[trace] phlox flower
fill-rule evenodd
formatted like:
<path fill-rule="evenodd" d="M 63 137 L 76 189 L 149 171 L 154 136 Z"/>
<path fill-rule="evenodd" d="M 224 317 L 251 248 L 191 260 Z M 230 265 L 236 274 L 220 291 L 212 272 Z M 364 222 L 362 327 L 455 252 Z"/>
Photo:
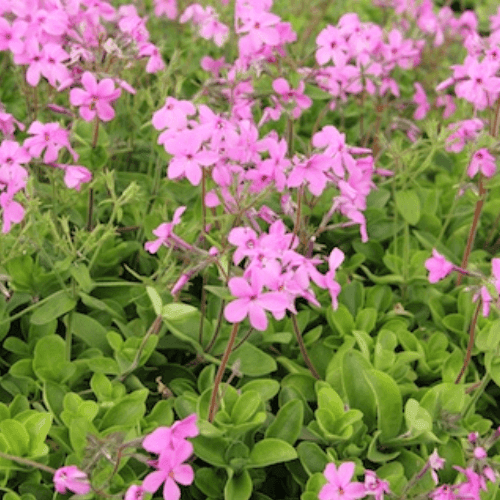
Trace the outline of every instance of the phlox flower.
<path fill-rule="evenodd" d="M 439 456 L 437 451 L 436 448 L 430 456 L 429 455 L 428 463 L 431 470 L 431 475 L 436 485 L 440 481 L 436 472 L 438 470 L 443 469 L 443 468 L 445 464 L 445 460 Z"/>
<path fill-rule="evenodd" d="M 429 497 L 435 500 L 456 500 L 457 498 L 452 486 L 448 485 L 442 485 L 435 490 L 429 493 Z"/>
<path fill-rule="evenodd" d="M 159 427 L 150 434 L 146 436 L 142 443 L 143 448 L 150 452 L 160 455 L 164 453 L 171 453 L 179 443 L 189 437 L 190 438 L 195 437 L 200 433 L 196 424 L 197 418 L 197 414 L 192 414 L 182 420 L 176 422 L 170 427 Z"/>
<path fill-rule="evenodd" d="M 78 469 L 75 465 L 58 468 L 53 478 L 56 491 L 64 495 L 68 490 L 80 495 L 88 493 L 91 488 L 86 473 Z"/>
<path fill-rule="evenodd" d="M 341 290 L 339 283 L 335 281 L 336 269 L 340 266 L 343 261 L 345 257 L 343 252 L 339 248 L 334 248 L 330 254 L 328 262 L 329 262 L 329 269 L 325 276 L 325 283 L 326 287 L 329 291 L 332 299 L 332 306 L 335 311 L 338 307 L 338 302 L 337 298 Z"/>
<path fill-rule="evenodd" d="M 72 154 L 74 159 L 78 160 L 78 155 L 71 147 L 69 141 L 69 132 L 60 126 L 59 123 L 54 122 L 44 124 L 38 121 L 34 121 L 29 128 L 27 132 L 33 136 L 28 138 L 24 141 L 24 146 L 29 152 L 32 157 L 40 157 L 45 149 L 44 162 L 48 163 L 56 161 L 61 148 L 66 147 Z"/>
<path fill-rule="evenodd" d="M 70 101 L 72 105 L 79 106 L 79 110 L 80 114 L 85 121 L 92 121 L 96 116 L 103 121 L 109 121 L 114 118 L 115 112 L 111 105 L 121 94 L 121 89 L 115 89 L 113 80 L 109 78 L 105 78 L 98 83 L 94 75 L 87 71 L 83 73 L 81 80 L 85 90 L 77 88 L 72 89 L 70 93 Z"/>
<path fill-rule="evenodd" d="M 167 172 L 169 179 L 177 179 L 186 177 L 193 186 L 198 186 L 202 178 L 202 166 L 208 166 L 214 164 L 217 159 L 216 153 L 207 150 L 201 147 L 202 139 L 196 130 L 185 130 L 176 142 L 172 141 L 165 145 L 166 151 L 174 156 L 170 161 Z"/>
<path fill-rule="evenodd" d="M 364 485 L 359 482 L 355 482 L 351 483 L 351 479 L 354 473 L 355 465 L 353 462 L 345 462 L 340 465 L 338 469 L 334 463 L 330 463 L 326 466 L 324 474 L 329 483 L 323 486 L 318 496 L 319 500 L 353 500 L 364 497 L 367 493 Z"/>
<path fill-rule="evenodd" d="M 6 18 L 0 17 L 0 51 L 9 50 L 13 53 L 16 54 L 22 53 L 24 48 L 24 43 L 21 38 L 26 34 L 27 25 L 24 21 L 16 20 L 10 25 Z"/>
<path fill-rule="evenodd" d="M 427 99 L 425 91 L 420 83 L 414 83 L 415 91 L 416 91 L 413 97 L 413 100 L 417 106 L 413 116 L 415 120 L 422 120 L 427 114 L 431 107 Z"/>
<path fill-rule="evenodd" d="M 432 252 L 433 256 L 425 261 L 425 268 L 429 271 L 429 283 L 435 283 L 443 279 L 455 269 L 455 266 L 450 262 L 446 260 L 444 256 L 439 253 L 434 248 Z"/>
<path fill-rule="evenodd" d="M 263 280 L 258 271 L 251 273 L 250 281 L 244 278 L 236 277 L 230 279 L 228 285 L 232 295 L 238 298 L 225 306 L 224 315 L 226 320 L 232 323 L 242 322 L 244 318 L 248 316 L 251 326 L 257 330 L 262 331 L 266 330 L 268 325 L 268 320 L 265 311 L 269 311 L 276 315 L 277 314 L 284 316 L 284 312 L 289 303 L 286 295 L 280 292 L 263 292 Z"/>
<path fill-rule="evenodd" d="M 126 494 L 125 492 L 124 500 L 142 500 L 144 496 L 144 492 L 145 492 L 142 486 L 136 485 L 131 485 L 127 490 Z"/>
<path fill-rule="evenodd" d="M 9 233 L 11 229 L 12 223 L 20 223 L 23 219 L 25 214 L 25 210 L 23 206 L 19 203 L 13 200 L 12 194 L 8 192 L 4 192 L 0 194 L 0 206 L 2 209 L 2 220 L 3 218 L 2 233 L 4 234 Z"/>
<path fill-rule="evenodd" d="M 15 141 L 8 140 L 4 140 L 0 145 L 0 166 L 4 165 L 13 166 L 18 166 L 22 164 L 27 163 L 31 160 L 31 157 L 24 147 L 22 147 Z"/>
<path fill-rule="evenodd" d="M 366 495 L 373 495 L 375 498 L 375 500 L 384 500 L 384 493 L 390 494 L 389 482 L 382 480 L 377 477 L 376 473 L 370 470 L 365 470 L 365 477 L 364 486 L 366 491 Z"/>
<path fill-rule="evenodd" d="M 92 179 L 92 173 L 85 167 L 77 165 L 56 165 L 60 168 L 65 170 L 64 182 L 67 187 L 71 189 L 74 189 L 79 192 L 81 188 L 81 184 L 90 182 Z"/>
<path fill-rule="evenodd" d="M 145 69 L 147 73 L 155 73 L 164 69 L 165 65 L 161 55 L 157 47 L 151 43 L 148 42 L 140 44 L 139 48 L 138 57 L 149 57 L 147 64 Z"/>
<path fill-rule="evenodd" d="M 451 135 L 446 140 L 445 151 L 458 153 L 463 149 L 466 143 L 475 141 L 484 126 L 483 122 L 479 119 L 475 119 L 465 120 L 448 125 L 448 129 L 452 130 Z"/>
<path fill-rule="evenodd" d="M 154 0 L 154 11 L 155 15 L 159 17 L 165 15 L 169 19 L 173 20 L 177 18 L 178 14 L 177 4 L 177 0 Z"/>
<path fill-rule="evenodd" d="M 490 305 L 493 300 L 486 286 L 481 286 L 478 292 L 473 295 L 472 302 L 476 302 L 480 297 L 482 301 L 482 312 L 484 317 L 488 317 L 490 309 Z"/>
<path fill-rule="evenodd" d="M 500 258 L 493 258 L 491 262 L 492 266 L 493 284 L 498 293 L 500 294 Z"/>
<path fill-rule="evenodd" d="M 168 246 L 169 239 L 173 236 L 173 230 L 174 226 L 180 223 L 181 217 L 185 210 L 186 210 L 186 206 L 181 206 L 176 209 L 171 223 L 164 223 L 157 227 L 153 232 L 154 235 L 158 237 L 158 239 L 154 241 L 146 242 L 144 247 L 146 251 L 152 254 L 156 253 L 162 244 Z"/>
<path fill-rule="evenodd" d="M 164 106 L 153 114 L 152 121 L 153 126 L 158 130 L 162 130 L 166 128 L 179 129 L 186 128 L 188 121 L 187 117 L 196 113 L 196 109 L 190 101 L 184 100 L 178 100 L 172 97 L 167 97 Z"/>
<path fill-rule="evenodd" d="M 293 158 L 294 165 L 289 175 L 287 183 L 288 187 L 297 187 L 306 184 L 310 192 L 316 196 L 320 196 L 326 187 L 327 181 L 326 171 L 330 168 L 331 161 L 329 157 L 323 154 L 315 154 L 308 158 L 301 160 L 297 157 Z"/>
<path fill-rule="evenodd" d="M 147 475 L 144 479 L 142 486 L 143 490 L 154 494 L 164 482 L 163 495 L 164 500 L 179 500 L 181 495 L 180 489 L 177 483 L 184 485 L 188 485 L 192 483 L 194 479 L 194 473 L 191 466 L 184 463 L 192 453 L 192 444 L 183 440 L 178 442 L 170 452 L 161 454 L 158 459 L 154 464 L 158 470 Z"/>
<path fill-rule="evenodd" d="M 493 176 L 496 171 L 495 157 L 490 154 L 487 148 L 481 148 L 473 154 L 471 161 L 467 170 L 467 174 L 472 178 L 480 171 L 484 176 L 489 178 Z"/>
<path fill-rule="evenodd" d="M 299 118 L 303 110 L 312 106 L 312 100 L 304 94 L 305 85 L 303 81 L 299 82 L 298 89 L 292 89 L 286 79 L 282 78 L 279 78 L 274 80 L 272 86 L 274 90 L 280 97 L 283 102 L 287 103 L 294 102 L 295 106 L 292 111 L 292 117 L 295 119 Z"/>

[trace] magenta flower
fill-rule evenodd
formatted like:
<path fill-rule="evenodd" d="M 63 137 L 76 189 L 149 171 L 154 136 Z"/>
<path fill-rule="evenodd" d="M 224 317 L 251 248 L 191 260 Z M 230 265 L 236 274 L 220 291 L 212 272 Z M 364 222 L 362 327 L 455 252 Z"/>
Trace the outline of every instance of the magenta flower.
<path fill-rule="evenodd" d="M 77 494 L 85 494 L 89 492 L 91 488 L 86 474 L 73 465 L 74 466 L 67 466 L 59 468 L 55 473 L 53 478 L 56 490 L 58 493 L 65 494 L 67 490 L 69 490 Z"/>
<path fill-rule="evenodd" d="M 162 453 L 154 464 L 158 470 L 147 475 L 144 480 L 142 486 L 145 491 L 152 493 L 156 492 L 162 483 L 164 482 L 163 496 L 165 500 L 180 500 L 181 493 L 177 483 L 184 485 L 188 485 L 192 483 L 194 479 L 194 474 L 192 466 L 182 463 L 188 459 L 192 452 L 192 446 L 189 442 L 181 440 L 169 453 Z"/>
<path fill-rule="evenodd" d="M 292 111 L 292 116 L 295 120 L 300 117 L 302 110 L 311 107 L 312 101 L 309 97 L 304 94 L 305 85 L 303 81 L 299 82 L 298 89 L 292 89 L 289 84 L 288 81 L 283 78 L 274 79 L 272 86 L 275 92 L 279 95 L 283 102 L 287 103 L 294 102 L 295 106 Z"/>
<path fill-rule="evenodd" d="M 81 80 L 85 90 L 77 88 L 71 90 L 70 95 L 70 100 L 71 104 L 80 107 L 79 111 L 82 118 L 86 121 L 92 121 L 96 116 L 103 121 L 109 121 L 114 118 L 115 112 L 110 103 L 116 100 L 121 95 L 121 89 L 115 89 L 113 80 L 109 78 L 104 79 L 98 83 L 92 73 L 86 71 L 82 76 Z"/>
<path fill-rule="evenodd" d="M 268 320 L 265 311 L 270 311 L 274 314 L 283 315 L 289 303 L 286 295 L 280 292 L 262 292 L 263 287 L 262 278 L 257 271 L 252 273 L 250 283 L 245 278 L 239 277 L 231 278 L 228 284 L 231 294 L 237 298 L 226 306 L 224 312 L 226 320 L 232 323 L 242 322 L 244 318 L 248 316 L 251 326 L 257 330 L 262 331 L 266 331 L 268 324 Z"/>
<path fill-rule="evenodd" d="M 157 227 L 153 232 L 154 235 L 158 237 L 158 239 L 154 241 L 146 242 L 145 245 L 145 250 L 152 254 L 156 253 L 162 244 L 168 246 L 169 241 L 173 235 L 173 230 L 174 226 L 180 223 L 181 214 L 182 215 L 186 209 L 186 206 L 181 206 L 176 209 L 171 223 L 164 223 Z"/>
<path fill-rule="evenodd" d="M 338 470 L 334 463 L 329 463 L 325 469 L 324 474 L 328 482 L 321 490 L 318 496 L 319 500 L 353 500 L 364 497 L 367 493 L 365 487 L 362 483 L 358 482 L 351 483 L 351 479 L 354 473 L 355 465 L 353 462 L 345 462 L 340 465 Z"/>
<path fill-rule="evenodd" d="M 71 147 L 69 141 L 69 132 L 63 128 L 56 122 L 48 123 L 44 124 L 38 121 L 34 121 L 29 128 L 27 132 L 33 136 L 26 139 L 24 145 L 28 150 L 32 157 L 40 157 L 45 148 L 44 162 L 48 163 L 56 161 L 58 156 L 59 151 L 62 147 L 66 147 L 72 154 L 76 161 L 79 157 Z"/>
<path fill-rule="evenodd" d="M 377 477 L 376 473 L 370 470 L 365 470 L 365 479 L 364 484 L 366 491 L 366 495 L 373 495 L 375 498 L 375 500 L 384 500 L 384 493 L 390 494 L 389 482 L 382 480 Z"/>
<path fill-rule="evenodd" d="M 493 300 L 486 286 L 481 286 L 478 292 L 474 294 L 473 299 L 472 297 L 472 302 L 476 302 L 480 297 L 482 301 L 482 312 L 484 317 L 488 317 L 490 309 L 490 305 Z"/>
<path fill-rule="evenodd" d="M 413 83 L 416 91 L 413 97 L 414 104 L 418 104 L 413 116 L 415 120 L 422 120 L 427 114 L 431 107 L 427 99 L 425 91 L 420 83 Z"/>
<path fill-rule="evenodd" d="M 131 485 L 128 489 L 126 493 L 125 492 L 124 500 L 142 500 L 145 492 L 142 486 L 135 485 Z"/>
<path fill-rule="evenodd" d="M 82 166 L 74 165 L 57 165 L 65 170 L 64 184 L 69 188 L 77 190 L 75 191 L 80 191 L 81 187 L 81 184 L 90 182 L 92 179 L 92 173 L 86 168 Z"/>
<path fill-rule="evenodd" d="M 23 219 L 25 214 L 25 210 L 23 206 L 19 203 L 13 200 L 13 195 L 7 192 L 0 193 L 0 206 L 2 209 L 2 220 L 3 218 L 2 233 L 4 234 L 9 233 L 11 229 L 12 223 L 20 223 Z"/>
<path fill-rule="evenodd" d="M 490 154 L 487 148 L 481 148 L 473 154 L 471 161 L 467 170 L 467 174 L 472 178 L 480 171 L 484 176 L 489 178 L 493 176 L 496 170 L 495 157 Z"/>
<path fill-rule="evenodd" d="M 455 269 L 454 265 L 445 259 L 445 257 L 433 249 L 433 257 L 426 260 L 425 265 L 426 268 L 429 272 L 429 283 L 435 283 L 443 279 Z"/>
<path fill-rule="evenodd" d="M 179 443 L 188 437 L 195 437 L 200 433 L 196 424 L 197 418 L 197 414 L 192 414 L 184 419 L 176 422 L 170 427 L 159 427 L 145 438 L 142 444 L 143 448 L 150 452 L 160 455 L 163 453 L 171 453 Z"/>

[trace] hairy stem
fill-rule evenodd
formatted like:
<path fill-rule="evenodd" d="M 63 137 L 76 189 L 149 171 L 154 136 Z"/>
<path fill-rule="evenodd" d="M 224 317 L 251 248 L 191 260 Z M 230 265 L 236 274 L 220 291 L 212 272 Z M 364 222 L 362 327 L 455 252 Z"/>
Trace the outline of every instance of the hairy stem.
<path fill-rule="evenodd" d="M 309 369 L 314 378 L 320 380 L 321 378 L 311 361 L 308 355 L 297 321 L 296 317 L 293 313 L 291 317 L 293 327 L 299 346 L 300 351 L 304 361 Z"/>
<path fill-rule="evenodd" d="M 208 421 L 212 422 L 214 418 L 216 410 L 218 390 L 231 352 L 238 332 L 239 327 L 239 323 L 234 323 L 231 332 L 225 351 L 217 372 L 214 382 L 214 386 L 212 392 L 209 409 Z"/>
<path fill-rule="evenodd" d="M 469 364 L 471 357 L 472 350 L 474 345 L 474 334 L 479 312 L 482 302 L 482 301 L 479 297 L 477 306 L 472 320 L 469 329 L 469 341 L 468 341 L 466 357 L 465 357 L 463 365 L 455 381 L 455 384 L 461 383 L 460 382 Z"/>

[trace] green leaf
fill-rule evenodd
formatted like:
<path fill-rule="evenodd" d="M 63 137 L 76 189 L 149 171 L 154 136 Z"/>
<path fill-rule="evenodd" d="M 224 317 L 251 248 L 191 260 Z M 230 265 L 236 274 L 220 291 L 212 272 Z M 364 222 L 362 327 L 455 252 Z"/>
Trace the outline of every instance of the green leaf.
<path fill-rule="evenodd" d="M 278 412 L 275 419 L 266 430 L 265 435 L 266 438 L 274 438 L 279 439 L 293 445 L 298 438 L 301 432 L 303 424 L 304 408 L 302 402 L 299 400 L 291 400 L 286 403 Z"/>
<path fill-rule="evenodd" d="M 30 438 L 29 449 L 29 456 L 34 457 L 38 457 L 48 453 L 48 448 L 45 441 L 52 424 L 52 416 L 48 413 L 40 413 L 34 414 L 27 418 L 24 424 L 25 427 L 28 432 Z"/>
<path fill-rule="evenodd" d="M 270 379 L 256 379 L 258 380 L 253 380 L 245 384 L 241 389 L 242 393 L 244 393 L 247 391 L 255 391 L 259 393 L 262 400 L 267 401 L 273 398 L 279 391 L 279 384 L 276 380 Z"/>
<path fill-rule="evenodd" d="M 398 385 L 390 376 L 383 372 L 376 370 L 369 370 L 364 373 L 366 381 L 371 387 L 375 396 L 377 412 L 377 420 L 378 428 L 381 432 L 380 437 L 381 443 L 395 437 L 399 434 L 403 418 L 402 407 L 402 397 Z"/>
<path fill-rule="evenodd" d="M 395 198 L 396 206 L 399 212 L 408 223 L 412 225 L 416 225 L 420 218 L 420 200 L 417 194 L 414 190 L 410 190 L 400 191 L 399 190 L 395 192 Z"/>
<path fill-rule="evenodd" d="M 204 467 L 202 468 L 198 468 L 195 473 L 195 484 L 208 498 L 219 498 L 223 496 L 224 482 L 219 471 L 213 468 Z"/>
<path fill-rule="evenodd" d="M 108 429 L 115 426 L 124 426 L 131 428 L 138 424 L 140 420 L 144 415 L 146 411 L 145 401 L 149 392 L 147 389 L 140 389 L 126 396 L 120 401 L 106 412 L 100 424 L 99 428 L 102 430 Z"/>
<path fill-rule="evenodd" d="M 352 316 L 348 309 L 342 302 L 336 310 L 331 309 L 333 308 L 328 308 L 326 316 L 327 321 L 331 328 L 338 332 L 340 336 L 344 337 L 350 333 L 354 328 L 354 321 Z"/>
<path fill-rule="evenodd" d="M 318 444 L 308 441 L 302 441 L 297 448 L 299 459 L 306 472 L 310 475 L 320 472 L 323 473 L 328 462 L 330 461 L 325 453 Z"/>
<path fill-rule="evenodd" d="M 199 435 L 191 441 L 193 445 L 195 454 L 197 456 L 207 463 L 216 467 L 225 467 L 229 464 L 226 463 L 225 456 L 226 449 L 228 445 L 228 441 L 220 437 L 208 437 L 201 435 Z"/>
<path fill-rule="evenodd" d="M 94 287 L 94 283 L 91 278 L 88 268 L 84 264 L 78 263 L 74 263 L 70 268 L 70 272 L 72 276 L 76 281 L 83 292 L 90 293 Z"/>
<path fill-rule="evenodd" d="M 297 454 L 294 448 L 286 442 L 279 439 L 271 438 L 267 438 L 256 443 L 251 452 L 247 466 L 249 468 L 259 468 L 274 464 L 296 459 L 297 458 Z"/>
<path fill-rule="evenodd" d="M 243 470 L 240 474 L 236 475 L 232 475 L 229 477 L 224 489 L 224 500 L 248 500 L 252 493 L 253 487 L 253 483 L 249 473 L 247 470 Z"/>
<path fill-rule="evenodd" d="M 255 391 L 247 391 L 239 397 L 234 406 L 231 413 L 231 418 L 234 424 L 241 424 L 250 421 L 257 411 L 261 405 L 262 401 L 259 394 Z"/>
<path fill-rule="evenodd" d="M 363 373 L 373 369 L 371 365 L 359 351 L 352 349 L 345 353 L 342 359 L 342 381 L 348 400 L 350 407 L 358 409 L 362 411 L 364 415 L 364 421 L 370 429 L 375 428 L 376 418 L 376 401 L 373 389 L 367 384 Z"/>
<path fill-rule="evenodd" d="M 113 352 L 108 343 L 106 337 L 107 329 L 103 326 L 95 319 L 87 315 L 76 312 L 73 312 L 71 324 L 72 333 L 81 339 L 90 347 L 94 347 L 100 350 L 104 354 L 111 355 Z"/>
<path fill-rule="evenodd" d="M 11 419 L 7 419 L 0 422 L 0 430 L 8 444 L 9 448 L 11 454 L 22 457 L 28 454 L 30 437 L 24 425 L 16 420 Z"/>
<path fill-rule="evenodd" d="M 162 315 L 162 306 L 163 308 L 162 300 L 159 294 L 153 287 L 147 286 L 146 289 L 148 295 L 153 305 L 154 311 L 157 316 Z"/>
<path fill-rule="evenodd" d="M 229 364 L 231 365 L 238 360 L 240 361 L 239 371 L 243 374 L 252 377 L 261 377 L 277 370 L 276 362 L 273 357 L 265 353 L 254 345 L 249 342 L 244 342 L 239 348 L 232 352 L 229 358 Z"/>
<path fill-rule="evenodd" d="M 44 381 L 51 381 L 61 383 L 68 379 L 76 371 L 76 366 L 66 360 L 66 348 L 64 340 L 59 335 L 49 335 L 39 340 L 36 345 L 34 351 L 33 370 L 40 379 Z"/>
<path fill-rule="evenodd" d="M 40 325 L 48 323 L 53 320 L 56 319 L 74 309 L 78 301 L 68 296 L 66 293 L 56 293 L 42 305 L 34 311 L 30 319 L 31 323 Z"/>
<path fill-rule="evenodd" d="M 428 411 L 421 407 L 419 403 L 414 399 L 410 398 L 405 405 L 405 411 L 404 415 L 408 429 L 415 435 L 418 435 L 422 433 L 432 431 L 432 418 Z"/>

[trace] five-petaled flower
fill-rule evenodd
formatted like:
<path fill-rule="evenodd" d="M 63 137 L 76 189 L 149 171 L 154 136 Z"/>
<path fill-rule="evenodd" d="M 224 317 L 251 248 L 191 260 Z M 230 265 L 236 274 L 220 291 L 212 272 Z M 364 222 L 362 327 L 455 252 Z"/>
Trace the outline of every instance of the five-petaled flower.
<path fill-rule="evenodd" d="M 98 82 L 92 73 L 87 71 L 83 73 L 81 80 L 85 90 L 77 88 L 72 89 L 70 93 L 70 101 L 72 105 L 79 106 L 79 111 L 82 118 L 87 121 L 92 121 L 96 116 L 103 121 L 109 121 L 114 118 L 115 112 L 110 103 L 116 100 L 121 95 L 121 89 L 115 89 L 114 83 L 112 79 L 106 78 Z"/>

